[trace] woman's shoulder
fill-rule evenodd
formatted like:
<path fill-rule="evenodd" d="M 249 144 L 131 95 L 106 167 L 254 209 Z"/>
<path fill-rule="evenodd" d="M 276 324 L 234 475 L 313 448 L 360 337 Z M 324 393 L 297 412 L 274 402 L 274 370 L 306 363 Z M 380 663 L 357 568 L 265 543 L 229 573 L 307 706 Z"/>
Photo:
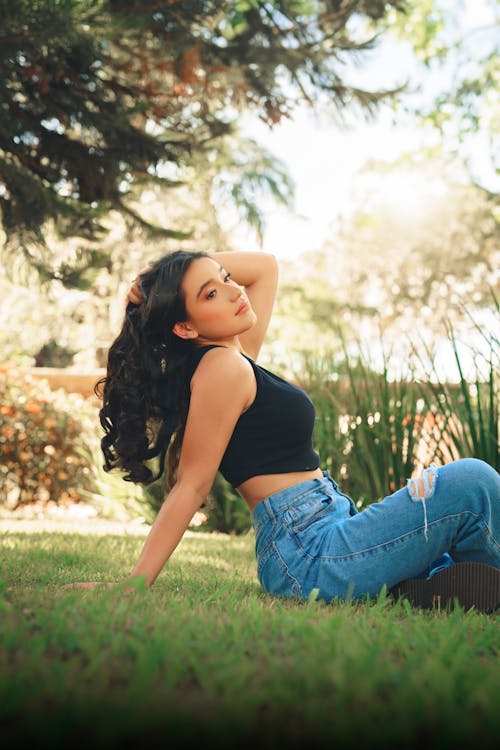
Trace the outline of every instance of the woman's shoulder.
<path fill-rule="evenodd" d="M 233 396 L 237 393 L 244 394 L 247 399 L 251 401 L 255 396 L 256 383 L 253 369 L 250 361 L 235 348 L 220 346 L 212 346 L 203 353 L 191 379 L 191 393 L 195 390 L 206 395 L 215 392 Z"/>
<path fill-rule="evenodd" d="M 223 347 L 213 344 L 215 345 L 207 345 L 199 347 L 194 348 L 191 352 L 189 356 L 189 363 L 191 372 L 191 376 L 197 368 L 201 361 L 208 353 L 214 349 L 218 349 Z"/>
<path fill-rule="evenodd" d="M 221 345 L 209 345 L 199 348 L 193 353 L 192 358 L 193 368 L 192 375 L 192 379 L 197 376 L 215 372 L 224 369 L 225 372 L 230 371 L 251 371 L 252 369 L 247 357 L 235 348 Z"/>

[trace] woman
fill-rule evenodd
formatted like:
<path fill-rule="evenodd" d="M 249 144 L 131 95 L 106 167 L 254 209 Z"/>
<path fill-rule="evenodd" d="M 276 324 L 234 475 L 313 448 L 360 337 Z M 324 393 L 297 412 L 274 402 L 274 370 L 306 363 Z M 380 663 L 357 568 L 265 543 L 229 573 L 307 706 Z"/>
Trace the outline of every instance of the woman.
<path fill-rule="evenodd" d="M 342 493 L 328 473 L 322 471 L 311 441 L 314 423 L 314 407 L 305 393 L 255 364 L 270 318 L 277 287 L 277 265 L 272 255 L 261 253 L 188 253 L 180 251 L 160 259 L 131 285 L 123 328 L 110 349 L 100 417 L 105 433 L 102 443 L 107 469 L 121 468 L 128 480 L 148 483 L 162 473 L 167 453 L 171 486 L 130 577 L 143 576 L 150 587 L 180 541 L 192 517 L 204 501 L 219 469 L 249 505 L 256 536 L 257 575 L 265 590 L 274 595 L 306 598 L 312 593 L 323 600 L 377 595 L 384 584 L 396 594 L 406 594 L 417 605 L 431 608 L 438 597 L 442 604 L 457 597 L 463 606 L 491 612 L 500 605 L 500 477 L 494 469 L 479 460 L 466 459 L 425 471 L 422 478 L 409 480 L 407 487 L 358 513 L 352 500 Z M 154 458 L 159 466 L 155 475 L 147 464 Z"/>

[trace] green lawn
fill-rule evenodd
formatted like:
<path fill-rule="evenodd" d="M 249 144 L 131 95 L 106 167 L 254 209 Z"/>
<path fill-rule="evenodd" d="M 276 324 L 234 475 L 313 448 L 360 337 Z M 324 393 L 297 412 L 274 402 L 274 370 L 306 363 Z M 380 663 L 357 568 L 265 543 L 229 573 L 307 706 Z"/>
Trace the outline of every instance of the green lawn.
<path fill-rule="evenodd" d="M 420 612 L 382 597 L 370 603 L 296 603 L 266 596 L 256 581 L 252 534 L 240 537 L 194 533 L 185 538 L 152 589 L 127 593 L 118 589 L 88 592 L 63 590 L 62 584 L 78 580 L 118 580 L 130 570 L 144 540 L 126 536 L 6 532 L 1 539 L 0 658 L 0 737 L 3 747 L 26 743 L 31 747 L 71 747 L 77 740 L 90 748 L 166 746 L 171 747 L 236 747 L 246 741 L 262 748 L 329 747 L 494 748 L 500 736 L 499 687 L 500 618 L 469 612 Z"/>

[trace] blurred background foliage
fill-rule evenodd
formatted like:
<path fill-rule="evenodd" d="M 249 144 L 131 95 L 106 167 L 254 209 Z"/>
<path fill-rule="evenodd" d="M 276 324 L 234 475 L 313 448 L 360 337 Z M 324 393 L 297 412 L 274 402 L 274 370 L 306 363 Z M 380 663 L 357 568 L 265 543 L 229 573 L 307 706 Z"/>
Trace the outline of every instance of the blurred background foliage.
<path fill-rule="evenodd" d="M 317 442 L 325 464 L 362 503 L 379 498 L 420 466 L 425 441 L 443 462 L 457 455 L 480 455 L 498 467 L 498 333 L 499 205 L 497 192 L 483 180 L 475 159 L 478 139 L 487 144 L 487 160 L 496 168 L 495 138 L 499 127 L 499 59 L 493 38 L 499 10 L 493 0 L 481 0 L 490 9 L 491 27 L 463 32 L 458 21 L 467 1 L 419 0 L 415 3 L 344 0 L 289 2 L 177 0 L 149 3 L 120 0 L 0 0 L 0 295 L 0 360 L 16 366 L 59 366 L 89 371 L 105 365 L 106 351 L 120 325 L 128 281 L 147 261 L 173 249 L 242 250 L 226 219 L 246 225 L 262 245 L 269 206 L 294 207 L 294 185 L 286 164 L 238 128 L 243 114 L 250 113 L 274 128 L 303 105 L 328 111 L 337 125 L 373 116 L 381 105 L 391 110 L 394 123 L 418 122 L 429 145 L 390 162 L 368 161 L 358 179 L 350 213 L 333 222 L 330 238 L 294 260 L 282 259 L 280 295 L 261 361 L 304 384 L 318 404 Z M 421 81 L 432 82 L 431 90 L 413 80 L 400 87 L 380 79 L 376 88 L 359 84 L 361 72 L 370 70 L 370 51 L 387 39 L 403 40 L 414 56 Z M 156 508 L 164 488 L 136 489 L 101 472 L 97 436 L 90 438 L 92 418 L 79 445 L 91 467 L 87 497 L 117 496 L 124 507 Z M 218 478 L 211 497 L 211 522 L 216 528 L 244 530 L 248 524 L 240 499 Z M 9 385 L 5 406 L 12 409 L 20 401 Z M 12 437 L 11 412 L 2 414 L 3 426 Z M 9 473 L 10 499 L 18 492 Z M 4 434 L 4 468 L 10 454 Z"/>
<path fill-rule="evenodd" d="M 296 365 L 295 379 L 312 397 L 317 411 L 314 439 L 323 466 L 339 480 L 342 490 L 354 498 L 359 509 L 404 486 L 408 477 L 434 461 L 439 465 L 466 455 L 483 459 L 500 471 L 498 374 L 500 361 L 500 343 L 492 334 L 484 334 L 490 348 L 489 355 L 475 357 L 475 378 L 465 378 L 455 337 L 451 329 L 448 333 L 449 354 L 454 357 L 457 377 L 452 383 L 439 372 L 432 352 L 408 343 L 405 362 L 392 351 L 384 352 L 381 368 L 361 341 L 349 346 L 338 330 L 343 349 L 339 352 L 305 353 Z M 0 488 L 4 509 L 10 511 L 33 505 L 38 512 L 54 505 L 83 502 L 100 517 L 124 520 L 140 517 L 150 522 L 162 503 L 167 486 L 164 478 L 146 487 L 123 482 L 119 472 L 104 473 L 99 440 L 97 406 L 75 394 L 51 390 L 45 380 L 37 380 L 10 365 L 0 370 Z M 204 529 L 240 533 L 250 528 L 250 519 L 245 502 L 219 475 L 197 521 Z"/>

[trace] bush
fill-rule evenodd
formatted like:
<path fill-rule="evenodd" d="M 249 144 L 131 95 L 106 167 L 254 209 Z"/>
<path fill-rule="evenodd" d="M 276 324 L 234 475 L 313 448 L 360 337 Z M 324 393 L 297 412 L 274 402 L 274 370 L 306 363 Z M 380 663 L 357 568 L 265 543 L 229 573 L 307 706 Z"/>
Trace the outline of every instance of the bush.
<path fill-rule="evenodd" d="M 202 509 L 207 514 L 207 521 L 203 528 L 209 531 L 216 531 L 226 533 L 242 534 L 248 531 L 252 525 L 251 518 L 244 500 L 218 472 L 206 503 Z"/>
<path fill-rule="evenodd" d="M 0 371 L 0 495 L 4 503 L 11 509 L 34 502 L 46 503 L 50 500 L 57 503 L 76 502 L 82 499 L 82 492 L 89 489 L 92 484 L 92 470 L 88 459 L 80 453 L 82 434 L 92 424 L 95 432 L 94 410 L 82 397 L 62 391 L 52 391 L 47 382 L 35 380 L 15 367 L 3 366 Z"/>
<path fill-rule="evenodd" d="M 247 532 L 252 526 L 251 519 L 245 501 L 218 472 L 210 492 L 200 509 L 198 514 L 195 514 L 193 526 L 197 526 L 204 531 L 216 531 L 222 533 L 241 534 Z M 149 518 L 153 517 L 158 512 L 169 489 L 165 475 L 155 482 L 143 488 L 145 501 L 150 509 Z"/>

